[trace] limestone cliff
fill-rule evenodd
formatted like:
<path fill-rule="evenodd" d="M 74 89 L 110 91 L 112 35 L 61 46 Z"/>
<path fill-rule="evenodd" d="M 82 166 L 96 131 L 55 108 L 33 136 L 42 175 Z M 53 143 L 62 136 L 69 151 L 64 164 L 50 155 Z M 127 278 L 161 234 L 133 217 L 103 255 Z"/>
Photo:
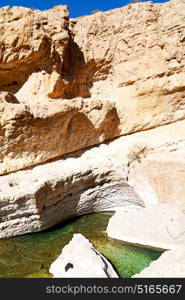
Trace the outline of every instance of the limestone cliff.
<path fill-rule="evenodd" d="M 4 174 L 40 163 L 89 146 L 95 145 L 112 138 L 152 128 L 177 121 L 185 118 L 185 74 L 185 56 L 184 52 L 185 42 L 184 28 L 185 8 L 185 1 L 173 0 L 163 4 L 154 4 L 150 2 L 128 5 L 122 8 L 69 20 L 69 14 L 66 6 L 59 6 L 47 11 L 41 11 L 18 7 L 5 7 L 0 9 L 0 90 L 11 94 L 0 93 L 0 174 Z"/>
<path fill-rule="evenodd" d="M 100 12 L 90 16 L 81 17 L 77 20 L 72 21 L 75 43 L 83 54 L 83 61 L 77 71 L 77 79 L 81 88 L 81 96 L 96 98 L 107 99 L 115 102 L 120 120 L 120 134 L 126 134 L 159 126 L 173 122 L 185 118 L 185 55 L 184 51 L 185 43 L 185 0 L 173 0 L 169 2 L 161 4 L 155 4 L 148 2 L 132 4 L 119 9 L 112 10 L 104 13 Z M 89 88 L 89 94 L 84 92 L 87 83 Z"/>

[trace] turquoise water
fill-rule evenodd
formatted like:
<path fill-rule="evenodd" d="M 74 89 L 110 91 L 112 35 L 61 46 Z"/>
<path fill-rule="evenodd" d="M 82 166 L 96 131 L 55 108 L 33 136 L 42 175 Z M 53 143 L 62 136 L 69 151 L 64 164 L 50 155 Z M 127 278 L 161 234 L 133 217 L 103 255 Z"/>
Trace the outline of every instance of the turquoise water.
<path fill-rule="evenodd" d="M 109 238 L 107 236 L 105 231 L 110 217 L 111 217 L 112 213 L 109 212 L 105 213 L 96 213 L 87 215 L 68 221 L 68 223 L 64 222 L 46 231 L 39 233 L 29 234 L 4 240 L 0 240 L 0 277 L 27 277 L 31 278 L 46 277 L 51 277 L 48 271 L 51 263 L 58 257 L 61 252 L 63 247 L 70 241 L 74 233 L 80 233 L 90 240 L 94 245 L 104 256 L 110 260 L 121 277 L 130 277 L 139 272 L 150 264 L 150 262 L 157 259 L 161 254 L 161 252 L 154 251 L 137 247 L 125 245 L 123 242 Z"/>

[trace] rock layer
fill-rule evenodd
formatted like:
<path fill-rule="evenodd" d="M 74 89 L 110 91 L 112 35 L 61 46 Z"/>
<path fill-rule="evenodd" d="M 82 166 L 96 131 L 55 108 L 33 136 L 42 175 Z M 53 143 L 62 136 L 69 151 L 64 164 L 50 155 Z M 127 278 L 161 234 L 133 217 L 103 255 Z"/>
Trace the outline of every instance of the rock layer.
<path fill-rule="evenodd" d="M 98 144 L 105 140 L 118 135 L 118 129 L 119 119 L 114 104 L 109 103 L 96 100 L 88 102 L 82 99 L 70 101 L 60 101 L 56 103 L 49 103 L 38 107 L 35 103 L 29 106 L 22 103 L 9 103 L 1 97 L 0 102 L 0 112 L 1 116 L 0 123 L 0 130 L 1 134 L 0 141 L 0 174 L 4 174 L 40 163 L 50 159 L 55 158 L 74 151 L 96 144 Z"/>
<path fill-rule="evenodd" d="M 101 97 L 105 99 L 115 100 L 120 118 L 120 130 L 121 134 L 126 134 L 170 123 L 185 118 L 184 102 L 185 90 L 184 80 L 185 60 L 184 52 L 185 38 L 184 33 L 185 1 L 177 0 L 173 0 L 169 2 L 161 4 L 154 4 L 150 2 L 131 4 L 122 8 L 117 9 L 106 12 L 100 12 L 90 16 L 85 16 L 73 21 L 74 31 L 74 40 L 79 47 L 83 54 L 85 63 L 80 63 L 80 71 L 77 77 L 81 87 L 88 84 L 90 88 L 89 94 L 93 97 Z"/>
<path fill-rule="evenodd" d="M 68 158 L 59 160 L 38 166 L 29 170 L 21 171 L 5 176 L 0 177 L 0 217 L 1 221 L 0 226 L 0 238 L 42 230 L 69 218 L 75 216 L 94 212 L 119 209 L 143 205 L 143 201 L 138 197 L 133 188 L 128 185 L 126 178 L 122 177 L 122 165 L 117 170 L 116 166 L 121 162 L 111 160 L 111 153 L 107 152 L 106 146 L 103 145 L 98 148 L 86 151 L 79 157 Z"/>
<path fill-rule="evenodd" d="M 38 10 L 21 7 L 11 7 L 7 6 L 0 9 L 0 42 L 1 46 L 0 51 L 0 90 L 3 90 L 11 92 L 17 92 L 28 79 L 31 74 L 37 74 L 35 84 L 38 88 L 37 90 L 32 88 L 31 94 L 24 94 L 25 101 L 35 93 L 45 92 L 45 89 L 49 83 L 50 79 L 54 73 L 59 71 L 63 64 L 63 58 L 69 40 L 68 23 L 69 12 L 66 6 L 57 6 L 50 10 L 42 12 Z M 39 77 L 45 74 L 49 82 L 39 82 Z"/>
<path fill-rule="evenodd" d="M 169 153 L 163 152 L 145 155 L 147 157 L 137 156 L 136 147 L 129 154 L 128 184 L 133 187 L 137 194 L 145 202 L 145 208 L 139 211 L 131 212 L 116 212 L 114 216 L 110 219 L 107 229 L 108 235 L 113 238 L 121 240 L 128 243 L 156 249 L 161 249 L 166 250 L 171 249 L 184 242 L 185 242 L 185 214 L 184 188 L 185 168 L 185 156 L 184 151 L 177 151 Z"/>

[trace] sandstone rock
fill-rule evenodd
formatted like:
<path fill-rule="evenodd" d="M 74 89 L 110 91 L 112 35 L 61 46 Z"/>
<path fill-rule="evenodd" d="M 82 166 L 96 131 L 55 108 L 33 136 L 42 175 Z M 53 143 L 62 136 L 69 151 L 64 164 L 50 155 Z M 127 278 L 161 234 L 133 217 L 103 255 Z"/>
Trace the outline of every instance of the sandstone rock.
<path fill-rule="evenodd" d="M 146 268 L 138 274 L 137 274 L 132 277 L 139 278 L 168 278 L 185 278 L 185 244 L 182 245 L 172 250 L 167 251 L 162 254 L 159 259 L 151 263 L 149 267 Z"/>
<path fill-rule="evenodd" d="M 52 277 L 68 278 L 72 277 L 73 278 L 118 278 L 118 276 L 111 265 L 108 261 L 100 252 L 96 250 L 93 246 L 83 235 L 79 234 L 74 234 L 72 240 L 63 248 L 62 252 L 58 258 L 51 264 L 49 271 L 54 276 Z"/>
<path fill-rule="evenodd" d="M 136 192 L 144 202 L 147 208 L 137 212 L 125 213 L 121 212 L 117 212 L 114 217 L 110 220 L 108 227 L 108 235 L 111 237 L 120 239 L 126 242 L 152 248 L 170 249 L 185 241 L 185 225 L 184 221 L 185 203 L 184 199 L 185 192 L 184 188 L 185 172 L 185 160 L 184 143 L 182 147 L 178 147 L 176 143 L 169 143 L 168 146 L 163 148 L 162 152 L 156 149 L 153 151 L 158 153 L 148 154 L 144 157 L 141 157 L 141 161 L 129 159 L 129 163 L 128 184 L 133 187 Z M 128 154 L 133 155 L 137 148 L 133 145 L 129 149 Z M 161 129 L 161 127 L 153 131 L 157 133 L 156 131 Z M 172 132 L 169 129 L 169 134 Z M 162 136 L 158 135 L 160 139 Z"/>
<path fill-rule="evenodd" d="M 109 11 L 82 17 L 72 21 L 72 26 L 74 33 L 74 40 L 83 54 L 83 59 L 81 63 L 77 62 L 76 76 L 82 91 L 81 95 L 89 97 L 101 97 L 101 99 L 114 99 L 116 103 L 119 117 L 120 117 L 120 133 L 125 134 L 159 126 L 163 124 L 167 124 L 185 118 L 184 102 L 185 88 L 184 82 L 185 77 L 184 73 L 185 67 L 184 44 L 185 43 L 184 32 L 185 2 L 176 0 L 161 4 L 155 4 L 151 2 L 138 3 Z M 85 89 L 88 83 L 89 90 Z"/>
<path fill-rule="evenodd" d="M 68 153 L 102 142 L 118 135 L 118 129 L 119 119 L 114 104 L 104 101 L 104 102 L 96 100 L 90 102 L 82 99 L 78 99 L 71 101 L 59 101 L 55 103 L 47 103 L 46 105 L 38 106 L 35 104 L 28 106 L 22 103 L 18 104 L 5 101 L 1 104 L 2 108 L 0 111 L 0 174 L 5 174 L 10 172 L 37 164 L 62 155 Z"/>
<path fill-rule="evenodd" d="M 129 174 L 129 184 L 134 187 L 134 188 L 140 196 L 145 202 L 146 205 L 152 203 L 156 204 L 156 196 L 160 201 L 162 203 L 167 203 L 178 207 L 183 210 L 185 207 L 185 152 L 183 149 L 178 151 L 178 147 L 174 145 L 170 152 L 165 151 L 157 153 L 150 154 L 145 157 L 142 161 L 142 163 L 134 162 L 130 165 Z M 153 191 L 153 202 L 151 197 Z"/>
<path fill-rule="evenodd" d="M 0 55 L 0 90 L 15 92 L 19 90 L 32 73 L 36 73 L 36 80 L 39 86 L 44 83 L 39 82 L 39 76 L 45 72 L 49 79 L 56 70 L 58 73 L 63 64 L 64 54 L 69 41 L 68 22 L 68 10 L 66 6 L 59 6 L 47 11 L 42 11 L 21 7 L 11 7 L 7 6 L 0 9 L 0 42 L 1 46 Z M 38 94 L 43 92 L 42 87 L 38 87 L 37 90 L 30 85 L 30 94 L 24 94 L 25 102 L 29 98 L 33 97 L 35 92 Z"/>
<path fill-rule="evenodd" d="M 20 7 L 5 7 L 0 9 L 0 41 L 1 45 L 0 56 L 0 90 L 6 92 L 13 93 L 8 102 L 0 105 L 0 174 L 4 174 L 24 168 L 32 166 L 77 150 L 97 144 L 115 137 L 149 129 L 185 119 L 184 98 L 185 94 L 184 77 L 185 64 L 184 47 L 184 29 L 185 1 L 174 0 L 163 4 L 155 4 L 151 2 L 128 5 L 122 8 L 69 20 L 67 6 L 57 6 L 47 11 L 42 11 Z M 16 103 L 12 103 L 15 92 Z"/>
<path fill-rule="evenodd" d="M 47 11 L 41 11 L 15 7 L 5 7 L 0 9 L 0 138 L 0 175 L 7 174 L 0 177 L 0 214 L 1 238 L 44 229 L 69 217 L 94 211 L 135 208 L 156 205 L 160 202 L 172 203 L 182 211 L 184 206 L 184 175 L 185 119 L 184 98 L 185 94 L 184 77 L 185 64 L 184 47 L 185 40 L 184 33 L 185 1 L 173 0 L 164 4 L 139 3 L 118 9 L 69 20 L 67 6 L 59 6 Z M 128 156 L 131 148 L 135 149 L 137 145 L 144 145 L 148 150 L 147 155 L 139 162 L 131 162 Z M 29 167 L 29 169 L 12 174 L 8 174 Z M 126 135 L 116 140 L 111 140 L 121 135 Z M 174 155 L 166 155 L 167 152 L 174 152 Z M 105 142 L 98 147 L 94 146 Z"/>

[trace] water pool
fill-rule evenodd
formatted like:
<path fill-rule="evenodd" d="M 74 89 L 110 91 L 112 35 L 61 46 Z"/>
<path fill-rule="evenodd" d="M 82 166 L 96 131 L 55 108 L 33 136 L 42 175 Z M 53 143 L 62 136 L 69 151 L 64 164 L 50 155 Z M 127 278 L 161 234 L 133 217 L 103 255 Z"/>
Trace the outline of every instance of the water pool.
<path fill-rule="evenodd" d="M 0 278 L 15 277 L 26 277 L 30 278 L 47 277 L 51 277 L 48 271 L 51 263 L 58 257 L 61 252 L 63 247 L 69 242 L 74 233 L 81 233 L 93 243 L 97 250 L 99 250 L 114 266 L 121 278 L 122 277 L 130 277 L 137 273 L 149 265 L 152 261 L 157 259 L 162 254 L 160 252 L 127 245 L 120 241 L 108 238 L 105 231 L 109 219 L 113 213 L 111 212 L 107 212 L 103 213 L 95 213 L 79 217 L 60 224 L 48 230 L 38 233 L 29 234 L 2 240 L 0 240 Z"/>

